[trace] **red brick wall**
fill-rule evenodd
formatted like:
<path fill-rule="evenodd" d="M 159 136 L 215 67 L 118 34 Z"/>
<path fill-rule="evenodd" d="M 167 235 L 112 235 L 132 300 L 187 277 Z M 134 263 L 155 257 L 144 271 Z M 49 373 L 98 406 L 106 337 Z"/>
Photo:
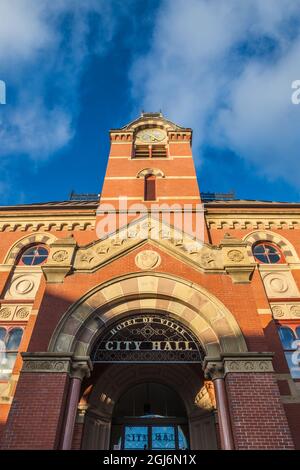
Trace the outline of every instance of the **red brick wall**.
<path fill-rule="evenodd" d="M 61 373 L 21 373 L 17 388 L 0 445 L 1 449 L 57 449 L 59 444 L 60 432 L 64 409 L 68 383 L 68 378 L 67 374 Z"/>
<path fill-rule="evenodd" d="M 266 449 L 293 449 L 294 446 L 284 409 L 281 403 L 279 391 L 276 381 L 272 373 L 228 373 L 225 378 L 235 443 L 235 448 L 239 450 Z"/>

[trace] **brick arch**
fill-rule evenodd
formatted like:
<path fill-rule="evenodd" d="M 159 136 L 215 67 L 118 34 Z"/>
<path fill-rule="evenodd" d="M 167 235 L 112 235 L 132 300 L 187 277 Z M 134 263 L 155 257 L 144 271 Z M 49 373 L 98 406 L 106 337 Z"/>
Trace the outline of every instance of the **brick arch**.
<path fill-rule="evenodd" d="M 263 230 L 265 231 L 254 231 L 244 237 L 243 240 L 247 242 L 249 245 L 248 255 L 252 257 L 252 245 L 257 242 L 262 241 L 268 241 L 273 243 L 277 245 L 281 250 L 285 258 L 287 263 L 299 263 L 300 260 L 296 251 L 292 244 L 285 238 L 281 235 L 273 232 Z"/>
<path fill-rule="evenodd" d="M 135 176 L 138 178 L 142 178 L 150 175 L 154 175 L 155 176 L 164 178 L 165 176 L 165 175 L 160 169 L 154 168 L 146 168 L 142 170 Z"/>
<path fill-rule="evenodd" d="M 216 356 L 223 352 L 247 352 L 247 347 L 243 335 L 236 320 L 226 307 L 214 296 L 200 286 L 177 277 L 159 273 L 148 273 L 144 272 L 128 275 L 108 282 L 96 287 L 70 307 L 58 325 L 51 339 L 48 350 L 61 353 L 72 352 L 79 356 L 89 355 L 93 346 L 100 335 L 115 322 L 131 313 L 137 313 L 141 311 L 167 313 L 180 323 L 187 326 L 195 335 L 207 355 Z"/>
<path fill-rule="evenodd" d="M 36 232 L 26 236 L 16 241 L 9 249 L 4 259 L 4 264 L 9 265 L 14 265 L 17 257 L 22 250 L 27 246 L 38 243 L 50 245 L 52 243 L 58 238 L 53 235 L 40 232 L 41 233 Z"/>

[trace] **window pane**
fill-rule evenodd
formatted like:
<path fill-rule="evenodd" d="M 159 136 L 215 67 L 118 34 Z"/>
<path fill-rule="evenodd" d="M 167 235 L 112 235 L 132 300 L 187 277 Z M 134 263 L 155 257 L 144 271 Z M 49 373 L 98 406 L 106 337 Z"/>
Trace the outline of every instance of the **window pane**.
<path fill-rule="evenodd" d="M 286 350 L 290 349 L 294 349 L 292 344 L 295 339 L 294 333 L 293 332 L 290 328 L 286 327 L 280 327 L 279 330 L 279 335 L 284 349 Z"/>
<path fill-rule="evenodd" d="M 34 246 L 29 248 L 25 251 L 21 257 L 21 259 L 22 263 L 28 266 L 37 265 L 41 264 L 42 263 L 47 259 L 48 255 L 48 250 L 46 247 L 42 246 Z"/>
<path fill-rule="evenodd" d="M 175 431 L 174 426 L 153 426 L 152 429 L 152 449 L 175 449 Z"/>
<path fill-rule="evenodd" d="M 0 341 L 4 341 L 4 339 L 6 335 L 6 328 L 2 328 L 1 326 L 0 331 Z"/>
<path fill-rule="evenodd" d="M 7 350 L 13 351 L 17 351 L 19 347 L 23 333 L 23 330 L 20 328 L 13 328 L 9 333 L 9 337 L 7 343 Z"/>
<path fill-rule="evenodd" d="M 0 352 L 0 379 L 7 379 L 9 378 L 11 374 L 16 360 L 17 354 L 18 353 L 10 353 Z"/>
<path fill-rule="evenodd" d="M 126 426 L 125 428 L 124 445 L 124 449 L 147 449 L 148 447 L 148 427 L 146 426 Z"/>
<path fill-rule="evenodd" d="M 253 251 L 255 255 L 260 253 L 264 253 L 264 247 L 261 243 L 261 245 L 256 245 L 253 250 Z"/>
<path fill-rule="evenodd" d="M 267 252 L 271 254 L 278 253 L 278 250 L 274 247 L 270 245 L 265 245 L 266 249 Z"/>
<path fill-rule="evenodd" d="M 257 259 L 262 262 L 264 263 L 268 263 L 268 259 L 266 255 L 262 254 L 258 255 L 255 255 L 256 259 Z"/>
<path fill-rule="evenodd" d="M 39 248 L 38 246 L 38 251 L 37 249 L 39 255 L 42 256 L 48 256 L 48 250 L 45 248 L 40 246 Z"/>
<path fill-rule="evenodd" d="M 292 378 L 300 378 L 300 345 L 299 345 L 297 350 L 293 352 L 285 352 L 285 356 L 289 367 Z"/>
<path fill-rule="evenodd" d="M 280 260 L 280 256 L 277 254 L 269 254 L 269 258 L 271 263 L 276 263 Z"/>

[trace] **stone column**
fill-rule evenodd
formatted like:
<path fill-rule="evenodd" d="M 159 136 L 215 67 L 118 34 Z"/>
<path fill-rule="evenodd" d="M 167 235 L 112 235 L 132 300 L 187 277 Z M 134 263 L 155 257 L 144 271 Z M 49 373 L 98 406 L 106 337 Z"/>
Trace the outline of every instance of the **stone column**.
<path fill-rule="evenodd" d="M 229 409 L 224 377 L 224 367 L 222 361 L 206 360 L 204 365 L 205 375 L 207 378 L 213 381 L 216 399 L 216 404 L 217 408 L 219 425 L 220 435 L 221 448 L 224 450 L 234 450 L 234 443 L 231 424 L 230 417 L 230 413 Z"/>
<path fill-rule="evenodd" d="M 78 357 L 72 359 L 70 374 L 70 380 L 69 389 L 66 407 L 64 420 L 63 424 L 61 442 L 61 450 L 70 450 L 72 445 L 73 436 L 79 399 L 80 397 L 81 384 L 84 377 L 89 377 L 92 369 L 92 365 L 89 357 Z"/>

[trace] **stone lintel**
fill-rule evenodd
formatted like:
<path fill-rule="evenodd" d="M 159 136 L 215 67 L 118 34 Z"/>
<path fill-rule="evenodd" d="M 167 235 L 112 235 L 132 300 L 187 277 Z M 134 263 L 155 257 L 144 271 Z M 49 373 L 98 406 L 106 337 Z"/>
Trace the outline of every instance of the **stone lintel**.
<path fill-rule="evenodd" d="M 23 361 L 22 373 L 66 373 L 72 378 L 78 378 L 81 380 L 85 377 L 89 377 L 92 369 L 92 364 L 89 357 L 80 357 L 76 356 L 72 353 L 68 353 L 60 354 L 62 353 L 37 352 L 33 353 L 25 352 L 21 353 Z"/>
<path fill-rule="evenodd" d="M 239 353 L 221 354 L 219 358 L 206 357 L 204 360 L 203 366 L 205 377 L 214 380 L 218 378 L 224 378 L 229 373 L 269 373 L 274 372 L 272 361 L 274 353 L 270 352 L 248 352 L 246 353 Z"/>

